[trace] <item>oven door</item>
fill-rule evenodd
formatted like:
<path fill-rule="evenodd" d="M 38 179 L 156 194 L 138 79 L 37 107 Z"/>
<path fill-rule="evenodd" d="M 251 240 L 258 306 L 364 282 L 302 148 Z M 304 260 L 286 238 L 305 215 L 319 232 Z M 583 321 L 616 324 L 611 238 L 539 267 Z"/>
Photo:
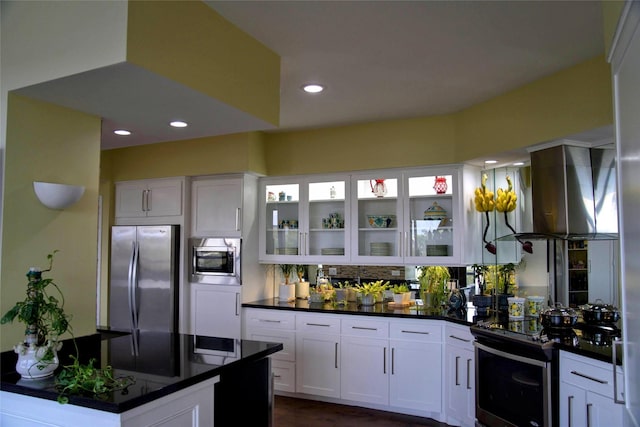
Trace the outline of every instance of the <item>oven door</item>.
<path fill-rule="evenodd" d="M 190 244 L 191 252 L 191 282 L 214 284 L 229 285 L 241 285 L 240 268 L 240 243 L 239 239 L 217 239 L 210 238 L 206 239 L 192 239 Z"/>
<path fill-rule="evenodd" d="M 529 358 L 509 353 L 476 341 L 474 344 L 476 360 L 476 418 L 481 425 L 492 427 L 551 427 L 551 370 L 548 362 Z"/>

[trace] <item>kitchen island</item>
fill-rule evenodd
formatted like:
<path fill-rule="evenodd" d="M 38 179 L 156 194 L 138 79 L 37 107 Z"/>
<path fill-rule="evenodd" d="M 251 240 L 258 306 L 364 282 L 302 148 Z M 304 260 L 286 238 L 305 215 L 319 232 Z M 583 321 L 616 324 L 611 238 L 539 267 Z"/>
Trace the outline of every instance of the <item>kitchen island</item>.
<path fill-rule="evenodd" d="M 109 366 L 113 367 L 114 376 L 133 376 L 136 382 L 126 389 L 99 396 L 70 396 L 68 405 L 56 402 L 60 393 L 56 388 L 53 377 L 42 380 L 24 380 L 14 371 L 17 357 L 12 350 L 0 354 L 1 381 L 0 388 L 0 424 L 4 426 L 47 425 L 69 426 L 90 425 L 94 427 L 154 425 L 171 426 L 208 425 L 230 425 L 230 419 L 245 425 L 270 426 L 272 405 L 270 355 L 282 350 L 282 344 L 247 340 L 197 336 L 171 333 L 142 332 L 135 334 L 107 337 L 97 334 L 75 339 L 81 363 L 86 364 L 91 359 L 95 359 L 94 366 L 103 368 Z M 71 364 L 71 355 L 76 355 L 74 343 L 66 339 L 59 354 L 61 365 Z M 253 408 L 249 413 L 231 413 L 231 402 L 241 401 Z"/>

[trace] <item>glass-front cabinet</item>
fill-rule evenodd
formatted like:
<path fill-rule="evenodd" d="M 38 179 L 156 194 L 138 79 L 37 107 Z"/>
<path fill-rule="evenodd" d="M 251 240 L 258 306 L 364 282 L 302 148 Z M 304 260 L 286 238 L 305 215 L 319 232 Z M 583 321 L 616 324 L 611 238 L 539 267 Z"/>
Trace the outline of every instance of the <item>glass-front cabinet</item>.
<path fill-rule="evenodd" d="M 347 176 L 323 176 L 314 178 L 301 177 L 265 179 L 261 182 L 260 205 L 260 228 L 262 235 L 260 242 L 260 261 L 275 263 L 300 263 L 345 262 L 348 258 L 350 247 L 346 229 L 349 218 L 349 190 Z"/>
<path fill-rule="evenodd" d="M 352 230 L 353 253 L 351 261 L 364 264 L 431 264 L 454 265 L 460 262 L 460 249 L 456 239 L 460 232 L 455 229 L 456 224 L 460 229 L 459 209 L 458 168 L 430 169 L 406 171 L 402 173 L 376 172 L 352 176 L 352 187 L 354 195 L 352 218 L 357 227 Z"/>

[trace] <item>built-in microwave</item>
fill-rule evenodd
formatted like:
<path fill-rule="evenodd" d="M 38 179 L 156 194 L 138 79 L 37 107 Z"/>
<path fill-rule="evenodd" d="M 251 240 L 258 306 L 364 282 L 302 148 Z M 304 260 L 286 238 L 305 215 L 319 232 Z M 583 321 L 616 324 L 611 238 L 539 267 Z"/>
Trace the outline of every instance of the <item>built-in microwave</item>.
<path fill-rule="evenodd" d="M 237 238 L 191 238 L 190 243 L 191 269 L 191 281 L 197 283 L 228 285 L 241 285 L 241 239 Z"/>

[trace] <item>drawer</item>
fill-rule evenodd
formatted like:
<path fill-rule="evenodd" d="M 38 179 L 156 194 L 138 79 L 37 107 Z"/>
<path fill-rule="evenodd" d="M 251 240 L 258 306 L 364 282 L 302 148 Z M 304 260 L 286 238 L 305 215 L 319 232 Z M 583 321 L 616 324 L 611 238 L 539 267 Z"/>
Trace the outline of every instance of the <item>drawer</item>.
<path fill-rule="evenodd" d="M 409 321 L 395 320 L 395 319 L 391 321 L 390 330 L 390 335 L 391 339 L 408 340 L 426 342 L 443 342 L 443 327 L 441 322 L 430 320 Z"/>
<path fill-rule="evenodd" d="M 572 384 L 586 390 L 611 398 L 614 396 L 613 377 L 613 366 L 612 364 L 565 352 L 561 352 L 560 361 L 560 381 L 567 383 Z M 617 373 L 617 379 L 618 393 L 623 386 L 622 369 L 619 365 L 616 369 Z"/>
<path fill-rule="evenodd" d="M 247 329 L 247 339 L 252 340 L 270 342 L 278 342 L 283 344 L 283 350 L 275 353 L 271 356 L 272 360 L 292 361 L 293 363 L 296 359 L 295 348 L 295 331 L 291 331 L 261 328 Z"/>
<path fill-rule="evenodd" d="M 365 337 L 384 338 L 389 338 L 389 322 L 387 321 L 371 320 L 371 318 L 365 318 L 353 316 L 347 316 L 341 320 L 341 334 L 344 335 Z"/>
<path fill-rule="evenodd" d="M 276 360 L 272 360 L 271 364 L 274 386 L 274 390 L 295 393 L 295 364 L 296 363 Z"/>
<path fill-rule="evenodd" d="M 245 324 L 247 329 L 263 328 L 276 329 L 284 329 L 295 330 L 295 313 L 279 310 L 250 310 L 245 309 Z"/>
<path fill-rule="evenodd" d="M 325 333 L 334 334 L 340 334 L 340 318 L 335 316 L 327 315 L 298 315 L 296 318 L 296 331 L 299 332 Z"/>
<path fill-rule="evenodd" d="M 453 326 L 448 323 L 445 327 L 445 338 L 447 345 L 452 345 L 457 347 L 466 348 L 472 348 L 475 338 L 471 333 L 469 327 L 463 326 Z"/>

